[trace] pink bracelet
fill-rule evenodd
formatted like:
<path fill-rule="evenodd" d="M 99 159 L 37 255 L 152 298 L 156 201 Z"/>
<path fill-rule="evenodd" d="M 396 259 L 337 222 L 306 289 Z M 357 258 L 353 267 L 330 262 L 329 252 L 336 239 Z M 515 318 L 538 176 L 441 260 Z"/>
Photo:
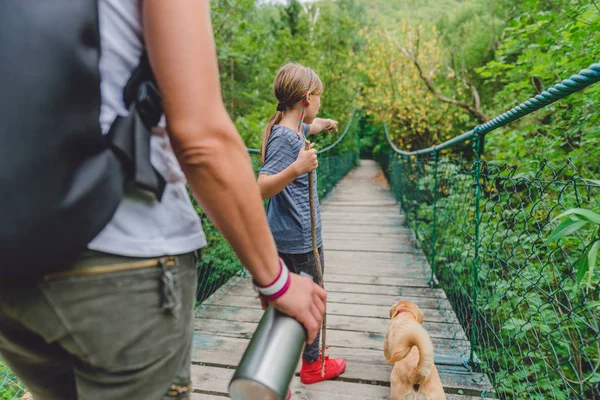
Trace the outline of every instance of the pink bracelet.
<path fill-rule="evenodd" d="M 289 271 L 282 260 L 280 258 L 280 271 L 278 277 L 269 285 L 265 287 L 262 287 L 255 283 L 256 288 L 259 294 L 263 296 L 270 301 L 274 300 L 282 296 L 286 293 L 289 288 L 291 283 L 291 279 Z"/>

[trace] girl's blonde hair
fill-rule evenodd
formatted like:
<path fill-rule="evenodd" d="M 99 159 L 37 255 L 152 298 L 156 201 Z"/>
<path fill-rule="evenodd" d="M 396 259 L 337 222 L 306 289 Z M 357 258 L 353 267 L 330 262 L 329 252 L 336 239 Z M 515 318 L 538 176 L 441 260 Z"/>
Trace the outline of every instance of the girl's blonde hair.
<path fill-rule="evenodd" d="M 322 82 L 316 73 L 308 68 L 296 63 L 286 63 L 278 72 L 275 79 L 273 87 L 275 96 L 278 102 L 277 111 L 270 119 L 264 132 L 261 147 L 261 152 L 260 156 L 261 164 L 264 163 L 267 145 L 273 126 L 278 124 L 281 120 L 285 111 L 292 108 L 301 101 L 305 101 L 310 87 L 310 93 L 316 95 L 320 95 L 323 89 Z"/>

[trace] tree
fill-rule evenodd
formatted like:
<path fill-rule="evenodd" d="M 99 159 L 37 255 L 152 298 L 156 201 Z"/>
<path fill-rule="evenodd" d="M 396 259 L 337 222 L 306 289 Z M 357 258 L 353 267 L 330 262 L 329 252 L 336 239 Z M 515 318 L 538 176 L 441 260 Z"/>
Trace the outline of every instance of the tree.
<path fill-rule="evenodd" d="M 429 76 L 433 75 L 435 71 L 431 71 L 426 75 L 419 61 L 420 31 L 421 30 L 417 29 L 417 39 L 415 43 L 412 42 L 412 34 L 408 34 L 409 44 L 408 49 L 399 45 L 391 36 L 386 29 L 386 34 L 389 40 L 397 47 L 400 52 L 410 59 L 417 70 L 420 78 L 426 86 L 429 91 L 440 101 L 446 103 L 454 105 L 467 111 L 482 123 L 489 121 L 489 118 L 481 111 L 481 102 L 478 90 L 475 85 L 470 83 L 463 77 L 463 84 L 472 91 L 474 105 L 466 102 L 445 96 L 437 90 Z M 452 76 L 455 77 L 456 73 L 452 70 Z"/>

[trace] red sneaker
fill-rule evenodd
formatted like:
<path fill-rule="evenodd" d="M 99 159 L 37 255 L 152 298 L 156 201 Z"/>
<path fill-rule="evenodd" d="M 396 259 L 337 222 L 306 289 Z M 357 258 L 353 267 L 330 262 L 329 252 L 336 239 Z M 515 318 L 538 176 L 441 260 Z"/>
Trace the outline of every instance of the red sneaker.
<path fill-rule="evenodd" d="M 344 359 L 338 358 L 331 359 L 326 354 L 325 359 L 325 377 L 321 376 L 321 355 L 315 362 L 311 363 L 305 362 L 303 359 L 300 374 L 300 381 L 305 384 L 311 384 L 335 378 L 341 375 L 345 371 L 346 363 Z"/>

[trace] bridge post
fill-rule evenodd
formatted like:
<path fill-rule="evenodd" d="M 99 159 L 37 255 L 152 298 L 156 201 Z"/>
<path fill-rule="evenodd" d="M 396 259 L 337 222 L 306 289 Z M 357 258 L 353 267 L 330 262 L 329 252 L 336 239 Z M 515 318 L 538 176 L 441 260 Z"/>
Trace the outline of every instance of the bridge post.
<path fill-rule="evenodd" d="M 438 183 L 438 160 L 439 156 L 437 150 L 436 152 L 434 148 L 434 183 L 433 192 L 434 196 L 433 201 L 433 217 L 432 226 L 431 249 L 431 258 L 430 262 L 431 270 L 431 275 L 430 279 L 428 283 L 430 288 L 432 289 L 438 285 L 437 279 L 435 275 L 435 267 L 436 245 L 437 238 L 436 237 L 437 211 Z"/>
<path fill-rule="evenodd" d="M 480 133 L 480 126 L 474 127 L 473 148 L 475 152 L 475 218 L 475 237 L 474 260 L 472 264 L 472 319 L 471 330 L 470 347 L 469 366 L 474 369 L 478 369 L 479 365 L 479 361 L 475 355 L 475 349 L 477 337 L 478 305 L 478 275 L 480 262 L 479 258 L 480 238 L 480 232 L 481 214 L 480 205 L 482 188 L 481 181 L 481 157 L 483 150 L 483 137 Z"/>

